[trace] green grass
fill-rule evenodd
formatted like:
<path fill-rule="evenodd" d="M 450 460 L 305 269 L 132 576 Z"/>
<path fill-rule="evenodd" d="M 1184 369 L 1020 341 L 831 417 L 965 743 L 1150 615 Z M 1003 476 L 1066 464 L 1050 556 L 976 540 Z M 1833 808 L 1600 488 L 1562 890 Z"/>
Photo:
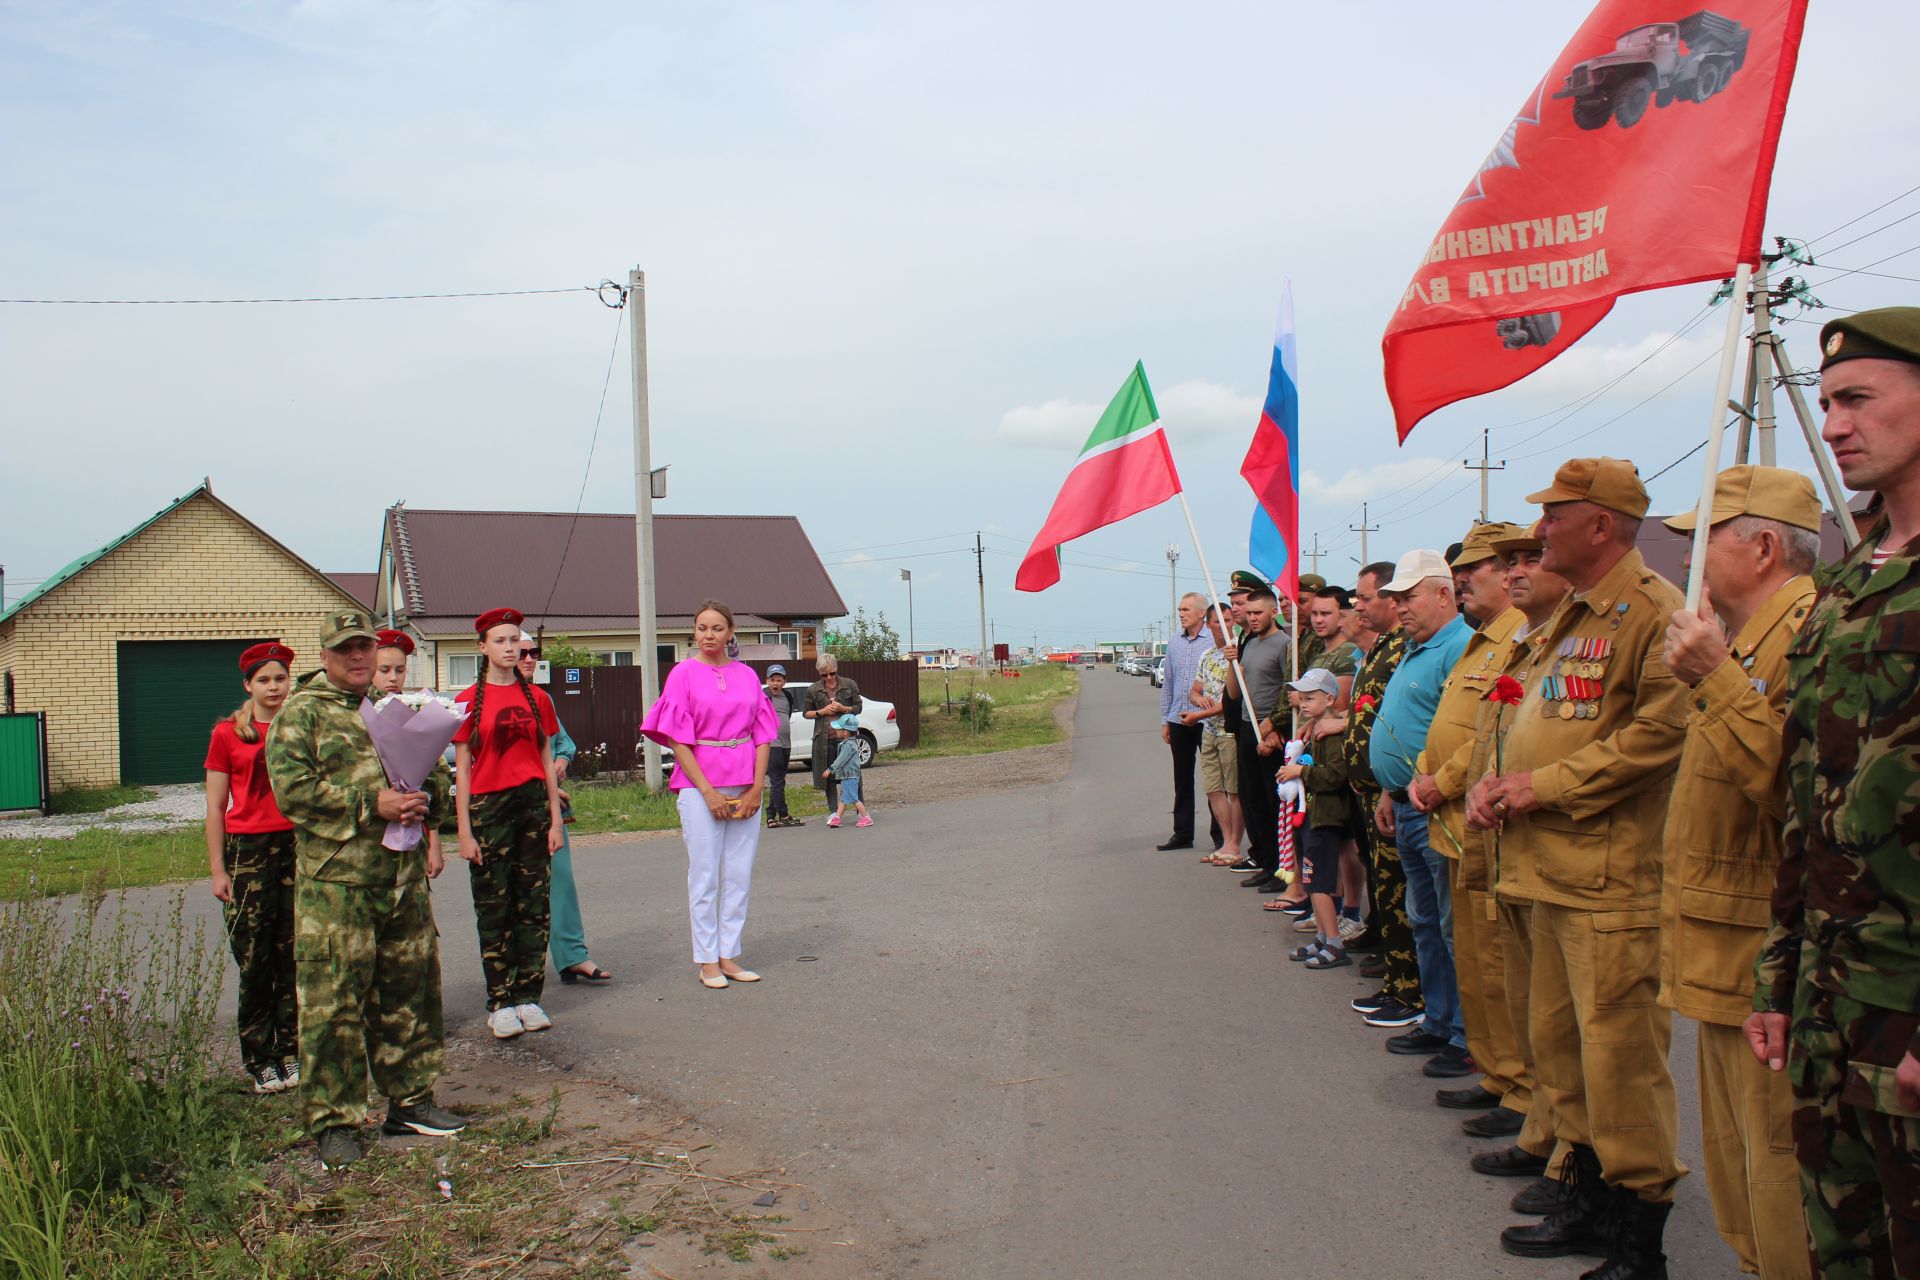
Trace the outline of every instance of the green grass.
<path fill-rule="evenodd" d="M 572 783 L 568 787 L 576 820 L 570 831 L 577 835 L 679 829 L 675 793 L 649 795 L 643 782 L 627 783 Z M 810 773 L 796 770 L 789 774 L 787 789 L 789 810 L 794 816 L 804 818 L 826 813 L 821 794 L 811 786 Z"/>
<path fill-rule="evenodd" d="M 165 832 L 128 832 L 107 828 L 85 830 L 70 838 L 0 839 L 0 899 L 75 893 L 88 886 L 109 890 L 155 885 L 204 877 L 209 869 L 204 831 L 197 825 Z"/>
<path fill-rule="evenodd" d="M 58 815 L 67 814 L 96 813 L 123 805 L 153 800 L 158 793 L 149 788 L 137 785 L 116 784 L 107 786 L 69 789 L 52 793 L 50 813 Z"/>
<path fill-rule="evenodd" d="M 1019 679 L 966 671 L 920 673 L 920 736 L 917 746 L 892 753 L 894 758 L 906 760 L 987 753 L 1055 743 L 1067 736 L 1052 714 L 1061 701 L 1077 692 L 1080 672 L 1065 664 L 1039 664 L 1022 668 Z M 978 730 L 964 718 L 947 710 L 948 694 L 957 701 L 976 688 L 994 698 L 993 707 L 987 727 Z"/>

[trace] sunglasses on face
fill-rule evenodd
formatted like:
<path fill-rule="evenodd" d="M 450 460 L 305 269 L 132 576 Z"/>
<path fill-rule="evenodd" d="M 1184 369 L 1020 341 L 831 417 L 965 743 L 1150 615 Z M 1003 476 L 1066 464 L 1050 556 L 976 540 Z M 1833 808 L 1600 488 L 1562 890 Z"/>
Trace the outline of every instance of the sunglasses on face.
<path fill-rule="evenodd" d="M 541 651 L 539 648 L 523 648 L 518 652 L 521 659 L 530 658 L 539 658 Z"/>

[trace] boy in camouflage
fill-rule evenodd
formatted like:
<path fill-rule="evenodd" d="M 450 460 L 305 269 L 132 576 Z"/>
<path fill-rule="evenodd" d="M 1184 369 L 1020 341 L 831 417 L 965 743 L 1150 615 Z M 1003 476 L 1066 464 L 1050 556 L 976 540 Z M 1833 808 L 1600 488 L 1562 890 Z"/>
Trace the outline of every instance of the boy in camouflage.
<path fill-rule="evenodd" d="M 436 775 L 425 793 L 392 790 L 358 709 L 372 683 L 376 640 L 368 616 L 355 608 L 329 614 L 322 628 L 323 668 L 300 679 L 270 730 L 266 759 L 280 809 L 296 827 L 295 937 L 303 1111 L 307 1131 L 317 1139 L 322 1166 L 334 1170 L 361 1158 L 355 1131 L 366 1119 L 366 1072 L 389 1102 L 383 1133 L 447 1135 L 464 1127 L 464 1119 L 433 1105 L 433 1086 L 444 1065 L 439 956 L 422 849 L 400 854 L 381 844 L 388 821 L 440 822 L 451 806 L 442 776 Z"/>

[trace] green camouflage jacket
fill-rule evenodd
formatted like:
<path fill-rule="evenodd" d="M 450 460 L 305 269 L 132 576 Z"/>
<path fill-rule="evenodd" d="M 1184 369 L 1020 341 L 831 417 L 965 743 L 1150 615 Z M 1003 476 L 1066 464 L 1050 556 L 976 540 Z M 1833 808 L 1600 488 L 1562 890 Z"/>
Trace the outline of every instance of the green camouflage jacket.
<path fill-rule="evenodd" d="M 1920 865 L 1914 854 L 1920 843 L 1920 678 L 1920 561 L 1908 547 L 1875 570 L 1871 559 L 1884 523 L 1838 563 L 1817 572 L 1818 602 L 1788 654 L 1789 685 L 1783 750 L 1788 806 L 1783 852 L 1773 889 L 1772 924 L 1756 964 L 1755 1010 L 1790 1013 L 1798 980 L 1873 1006 L 1907 1012 L 1920 1011 Z"/>
<path fill-rule="evenodd" d="M 1396 627 L 1377 638 L 1352 683 L 1347 729 L 1340 740 L 1349 777 L 1356 791 L 1371 799 L 1380 789 L 1371 769 L 1369 757 L 1371 730 L 1387 685 L 1405 654 L 1407 647 L 1406 635 L 1400 627 Z"/>
<path fill-rule="evenodd" d="M 400 854 L 381 845 L 388 824 L 377 812 L 377 794 L 389 785 L 359 711 L 363 696 L 333 686 L 319 670 L 300 678 L 272 725 L 264 755 L 279 809 L 295 825 L 298 874 L 317 880 L 352 885 L 389 885 L 425 877 L 425 841 L 412 851 Z M 430 826 L 436 826 L 451 813 L 451 793 L 445 768 L 438 768 L 428 783 Z"/>

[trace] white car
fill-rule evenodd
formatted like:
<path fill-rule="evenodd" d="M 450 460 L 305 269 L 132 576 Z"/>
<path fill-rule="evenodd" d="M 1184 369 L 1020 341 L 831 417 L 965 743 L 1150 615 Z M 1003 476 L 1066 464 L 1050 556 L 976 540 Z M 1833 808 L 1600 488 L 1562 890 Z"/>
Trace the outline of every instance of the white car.
<path fill-rule="evenodd" d="M 898 749 L 900 739 L 896 704 L 862 694 L 862 709 L 858 716 L 858 742 L 862 767 L 869 766 L 880 752 Z M 815 722 L 805 719 L 803 713 L 795 712 L 791 718 L 791 744 L 790 765 L 810 764 Z M 784 687 L 795 694 L 797 700 L 804 700 L 811 683 L 790 681 Z"/>

